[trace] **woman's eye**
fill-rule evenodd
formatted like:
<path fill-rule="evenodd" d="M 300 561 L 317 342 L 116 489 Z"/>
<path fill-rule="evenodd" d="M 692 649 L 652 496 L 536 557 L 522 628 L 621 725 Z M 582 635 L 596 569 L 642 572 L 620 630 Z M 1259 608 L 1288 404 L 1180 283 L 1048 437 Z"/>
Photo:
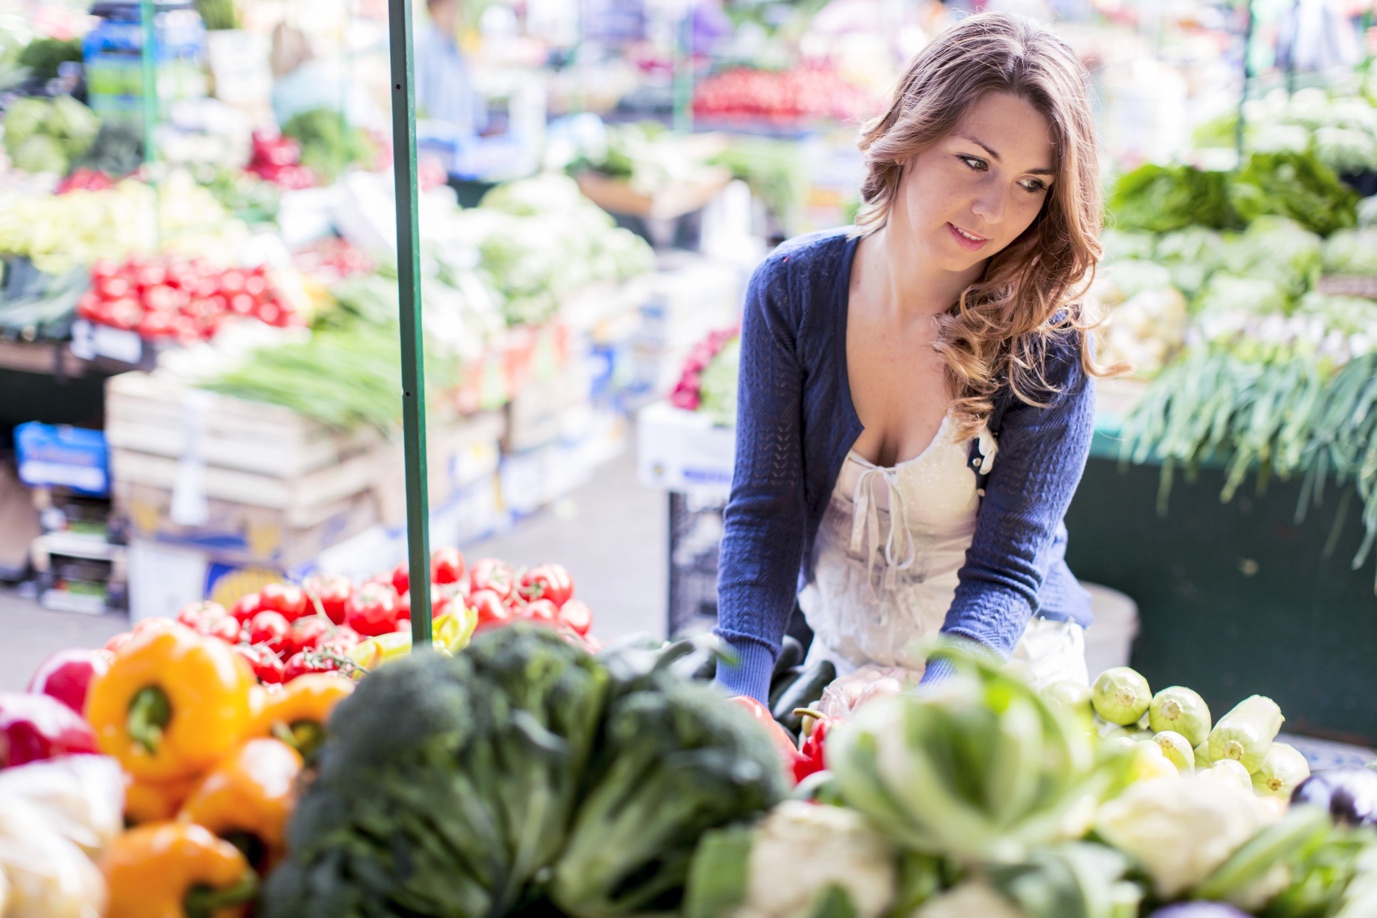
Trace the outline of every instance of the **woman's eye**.
<path fill-rule="evenodd" d="M 1040 193 L 1048 189 L 1048 185 L 1040 180 L 1035 179 L 1022 183 L 1025 190 L 1032 194 Z"/>
<path fill-rule="evenodd" d="M 959 156 L 958 158 L 966 165 L 974 171 L 981 172 L 988 170 L 988 164 L 980 158 L 968 156 Z"/>

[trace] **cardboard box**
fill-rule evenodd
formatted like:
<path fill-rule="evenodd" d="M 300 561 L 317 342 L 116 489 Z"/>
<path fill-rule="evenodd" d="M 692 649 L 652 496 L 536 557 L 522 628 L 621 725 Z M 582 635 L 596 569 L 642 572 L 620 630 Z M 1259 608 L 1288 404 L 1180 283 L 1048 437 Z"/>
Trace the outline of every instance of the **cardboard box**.
<path fill-rule="evenodd" d="M 735 428 L 716 426 L 707 416 L 675 408 L 661 401 L 640 410 L 637 426 L 637 459 L 638 477 L 642 483 L 674 492 L 724 499 L 729 494 L 735 458 Z"/>

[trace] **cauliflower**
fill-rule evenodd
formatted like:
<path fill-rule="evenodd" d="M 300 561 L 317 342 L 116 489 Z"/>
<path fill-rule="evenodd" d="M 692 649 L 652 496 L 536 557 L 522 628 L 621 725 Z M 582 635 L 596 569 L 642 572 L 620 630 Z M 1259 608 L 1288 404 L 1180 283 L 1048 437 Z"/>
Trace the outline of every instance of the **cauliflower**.
<path fill-rule="evenodd" d="M 1197 886 L 1258 831 L 1275 818 L 1251 792 L 1227 783 L 1190 776 L 1174 781 L 1151 781 L 1140 783 L 1101 807 L 1095 829 L 1112 845 L 1140 861 L 1151 877 L 1156 894 L 1163 899 L 1173 899 Z"/>
<path fill-rule="evenodd" d="M 979 880 L 971 880 L 963 883 L 926 903 L 912 914 L 910 918 L 1007 918 L 1027 918 L 1026 913 L 1000 894 L 986 882 Z"/>
<path fill-rule="evenodd" d="M 792 918 L 808 914 L 830 887 L 838 887 L 848 895 L 855 918 L 879 918 L 894 897 L 897 881 L 896 856 L 888 842 L 866 825 L 862 817 L 855 811 L 794 800 L 779 804 L 757 828 L 749 858 L 745 901 L 731 913 L 731 918 Z"/>

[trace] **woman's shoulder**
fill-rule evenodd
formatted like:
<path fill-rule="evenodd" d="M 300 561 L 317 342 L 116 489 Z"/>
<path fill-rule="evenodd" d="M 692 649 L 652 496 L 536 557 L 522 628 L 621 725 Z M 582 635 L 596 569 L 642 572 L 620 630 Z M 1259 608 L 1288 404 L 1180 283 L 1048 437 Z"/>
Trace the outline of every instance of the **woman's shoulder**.
<path fill-rule="evenodd" d="M 788 280 L 793 290 L 834 279 L 844 264 L 843 257 L 852 234 L 849 227 L 819 231 L 790 238 L 776 247 L 756 269 L 757 277 L 771 281 Z"/>

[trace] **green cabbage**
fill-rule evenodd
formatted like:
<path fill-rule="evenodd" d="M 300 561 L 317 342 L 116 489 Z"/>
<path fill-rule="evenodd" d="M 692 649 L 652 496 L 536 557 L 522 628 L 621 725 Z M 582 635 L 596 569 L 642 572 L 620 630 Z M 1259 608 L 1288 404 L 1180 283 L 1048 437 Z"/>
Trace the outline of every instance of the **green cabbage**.
<path fill-rule="evenodd" d="M 1338 231 L 1325 241 L 1323 249 L 1323 266 L 1326 274 L 1377 276 L 1377 227 Z"/>

